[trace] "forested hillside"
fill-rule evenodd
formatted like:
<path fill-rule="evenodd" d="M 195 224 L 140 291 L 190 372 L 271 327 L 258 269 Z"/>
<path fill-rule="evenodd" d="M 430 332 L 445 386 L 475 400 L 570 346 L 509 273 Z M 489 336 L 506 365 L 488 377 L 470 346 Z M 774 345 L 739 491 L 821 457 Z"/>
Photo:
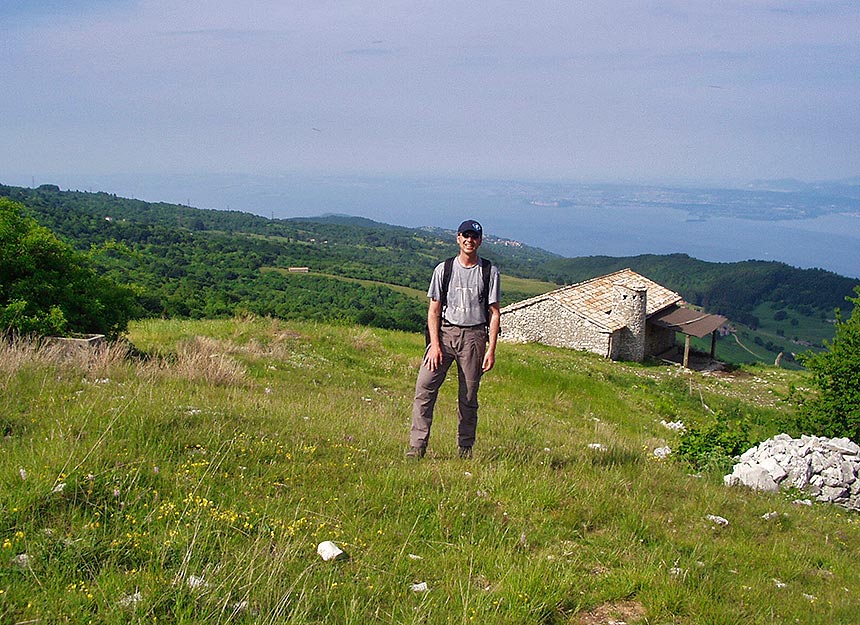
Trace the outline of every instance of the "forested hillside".
<path fill-rule="evenodd" d="M 145 313 L 152 316 L 210 318 L 249 313 L 295 319 L 334 320 L 415 331 L 423 326 L 426 307 L 423 295 L 433 265 L 456 251 L 452 232 L 435 229 L 408 229 L 354 217 L 334 215 L 310 219 L 270 219 L 238 211 L 204 210 L 186 206 L 126 199 L 111 194 L 62 191 L 52 184 L 33 189 L 0 185 L 0 194 L 21 203 L 38 222 L 80 250 L 88 250 L 102 271 L 115 280 L 142 287 Z M 500 265 L 504 276 L 529 279 L 533 282 L 509 280 L 503 291 L 504 305 L 557 285 L 570 284 L 628 266 L 681 294 L 690 302 L 750 328 L 747 339 L 770 352 L 795 351 L 791 345 L 816 345 L 830 335 L 834 308 L 845 307 L 856 281 L 824 270 L 801 270 L 776 262 L 707 263 L 685 255 L 563 258 L 540 249 L 487 237 L 481 253 Z M 309 267 L 309 274 L 289 273 L 288 267 Z M 415 289 L 412 294 L 391 288 L 390 284 Z"/>
<path fill-rule="evenodd" d="M 316 220 L 273 220 L 237 211 L 217 211 L 121 198 L 105 193 L 64 192 L 52 185 L 31 189 L 0 186 L 0 194 L 19 202 L 43 225 L 79 249 L 93 250 L 92 256 L 104 273 L 119 281 L 144 287 L 143 307 L 150 316 L 213 318 L 247 312 L 289 319 L 335 320 L 416 331 L 422 329 L 426 313 L 426 301 L 388 288 L 393 284 L 424 290 L 434 265 L 456 251 L 453 235 L 435 231 L 415 230 L 351 218 L 333 216 Z M 486 245 L 487 255 L 510 271 L 526 273 L 531 266 L 555 256 L 537 248 Z M 264 269 L 297 267 L 309 267 L 310 275 Z M 371 285 L 339 280 L 335 276 L 380 283 Z M 513 301 L 527 295 L 508 290 L 505 297 Z"/>

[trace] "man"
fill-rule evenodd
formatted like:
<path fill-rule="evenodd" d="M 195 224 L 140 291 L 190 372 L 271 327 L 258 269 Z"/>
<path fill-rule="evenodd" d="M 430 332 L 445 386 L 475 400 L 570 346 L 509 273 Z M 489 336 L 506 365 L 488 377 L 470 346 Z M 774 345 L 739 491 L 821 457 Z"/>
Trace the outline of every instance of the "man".
<path fill-rule="evenodd" d="M 460 458 L 471 458 L 478 417 L 478 391 L 482 374 L 493 368 L 500 321 L 500 282 L 498 268 L 479 258 L 478 250 L 482 242 L 483 231 L 480 222 L 468 220 L 459 225 L 457 236 L 459 254 L 449 263 L 450 269 L 447 290 L 445 284 L 446 270 L 444 261 L 435 267 L 429 288 L 428 325 L 429 339 L 416 384 L 408 458 L 422 458 L 426 451 L 438 392 L 452 363 L 457 362 L 459 384 L 458 405 L 458 444 Z M 489 283 L 485 280 L 484 271 L 489 272 Z"/>

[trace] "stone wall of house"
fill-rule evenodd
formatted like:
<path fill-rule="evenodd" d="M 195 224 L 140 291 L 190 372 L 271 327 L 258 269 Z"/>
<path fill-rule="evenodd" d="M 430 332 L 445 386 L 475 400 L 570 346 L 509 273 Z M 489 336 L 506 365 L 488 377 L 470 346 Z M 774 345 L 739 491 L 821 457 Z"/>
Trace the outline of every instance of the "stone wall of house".
<path fill-rule="evenodd" d="M 611 334 L 551 299 L 538 300 L 524 306 L 503 311 L 501 319 L 502 332 L 500 340 L 521 343 L 536 342 L 553 346 L 589 351 L 614 360 L 642 361 L 646 355 L 656 355 L 664 352 L 675 345 L 675 332 L 646 322 L 647 289 L 643 286 L 617 284 L 615 303 L 608 319 L 616 326 L 625 326 Z"/>
<path fill-rule="evenodd" d="M 621 283 L 614 284 L 615 292 L 615 300 L 609 319 L 617 324 L 625 324 L 623 328 L 614 334 L 612 344 L 612 353 L 610 357 L 614 360 L 643 361 L 645 354 L 647 288 L 643 285 L 625 285 Z"/>
<path fill-rule="evenodd" d="M 501 340 L 520 343 L 537 342 L 553 346 L 594 352 L 602 356 L 609 356 L 609 334 L 598 330 L 595 326 L 552 300 L 544 300 L 519 308 L 503 312 L 501 318 L 502 333 Z"/>
<path fill-rule="evenodd" d="M 645 351 L 646 355 L 660 355 L 676 345 L 676 334 L 674 330 L 659 327 L 653 324 L 647 324 Z"/>

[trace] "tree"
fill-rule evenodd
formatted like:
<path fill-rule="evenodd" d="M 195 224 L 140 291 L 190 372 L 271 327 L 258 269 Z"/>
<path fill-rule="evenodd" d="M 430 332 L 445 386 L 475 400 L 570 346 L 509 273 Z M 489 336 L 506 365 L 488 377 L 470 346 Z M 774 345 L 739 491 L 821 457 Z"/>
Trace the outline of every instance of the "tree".
<path fill-rule="evenodd" d="M 10 333 L 44 335 L 74 333 L 99 333 L 115 339 L 126 330 L 128 322 L 138 314 L 137 293 L 131 287 L 120 285 L 96 273 L 86 256 L 76 251 L 24 213 L 24 207 L 6 198 L 0 199 L 0 334 Z"/>
<path fill-rule="evenodd" d="M 855 306 L 848 319 L 844 319 L 840 311 L 836 310 L 836 328 L 833 342 L 825 342 L 826 351 L 818 353 L 809 352 L 801 355 L 801 363 L 811 371 L 818 394 L 804 403 L 800 411 L 800 426 L 806 433 L 834 437 L 846 436 L 860 442 L 860 285 L 854 288 L 856 297 L 846 297 Z"/>

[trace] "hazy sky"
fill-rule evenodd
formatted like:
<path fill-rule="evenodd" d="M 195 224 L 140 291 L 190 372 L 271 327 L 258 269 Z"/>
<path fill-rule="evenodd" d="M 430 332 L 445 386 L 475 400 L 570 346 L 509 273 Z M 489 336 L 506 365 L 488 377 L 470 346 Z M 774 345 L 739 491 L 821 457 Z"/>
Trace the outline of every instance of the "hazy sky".
<path fill-rule="evenodd" d="M 299 172 L 489 176 L 600 181 L 741 181 L 759 178 L 834 179 L 860 174 L 860 1 L 848 0 L 507 1 L 207 0 L 1 0 L 0 5 L 0 183 L 22 176 L 39 181 L 49 174 L 183 173 L 230 172 L 265 174 Z"/>

